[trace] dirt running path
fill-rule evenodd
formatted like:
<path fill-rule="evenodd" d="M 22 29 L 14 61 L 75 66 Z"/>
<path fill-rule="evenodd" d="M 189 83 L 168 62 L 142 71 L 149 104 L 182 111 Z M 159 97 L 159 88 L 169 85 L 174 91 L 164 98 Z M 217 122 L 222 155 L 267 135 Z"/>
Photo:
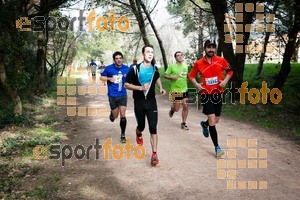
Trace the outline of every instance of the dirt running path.
<path fill-rule="evenodd" d="M 155 167 L 150 166 L 150 144 L 148 126 L 144 132 L 144 145 L 146 149 L 146 154 L 144 160 L 137 160 L 131 153 L 131 160 L 114 160 L 110 154 L 110 160 L 104 160 L 102 149 L 99 160 L 95 160 L 95 150 L 92 151 L 91 160 L 78 160 L 74 158 L 67 160 L 65 166 L 61 166 L 61 161 L 48 160 L 41 174 L 61 176 L 59 193 L 54 195 L 52 199 L 282 199 L 300 199 L 300 166 L 298 162 L 300 158 L 300 148 L 292 142 L 282 139 L 275 135 L 252 126 L 223 118 L 217 126 L 219 134 L 219 143 L 225 149 L 232 149 L 237 153 L 234 159 L 234 151 L 228 153 L 232 158 L 225 157 L 217 167 L 217 160 L 214 156 L 214 149 L 210 138 L 204 138 L 200 130 L 199 120 L 205 118 L 201 111 L 197 111 L 194 106 L 190 107 L 188 119 L 189 131 L 180 130 L 181 114 L 177 112 L 171 120 L 168 115 L 170 104 L 166 96 L 157 96 L 159 111 L 159 123 L 158 127 L 159 143 L 158 153 L 160 161 L 159 165 Z M 120 129 L 119 128 L 119 118 L 113 123 L 109 121 L 108 116 L 99 116 L 95 117 L 72 117 L 69 126 L 64 128 L 70 138 L 65 142 L 73 146 L 81 144 L 86 147 L 95 143 L 95 138 L 99 138 L 102 145 L 107 138 L 112 138 L 112 146 L 119 144 Z M 129 92 L 127 116 L 127 137 L 131 139 L 131 143 L 136 146 L 134 132 L 136 125 L 133 109 L 133 100 Z M 107 95 L 87 96 L 79 96 L 78 105 L 93 106 L 108 106 Z M 236 145 L 242 147 L 227 146 L 227 139 L 236 139 Z M 248 159 L 248 149 L 255 149 L 249 153 L 254 159 Z M 83 79 L 81 84 L 87 83 L 87 79 Z M 257 154 L 265 158 L 254 158 Z M 248 148 L 242 145 L 255 145 Z M 260 154 L 254 153 L 262 149 Z M 222 165 L 225 160 L 227 166 Z M 226 171 L 228 175 L 224 177 Z"/>

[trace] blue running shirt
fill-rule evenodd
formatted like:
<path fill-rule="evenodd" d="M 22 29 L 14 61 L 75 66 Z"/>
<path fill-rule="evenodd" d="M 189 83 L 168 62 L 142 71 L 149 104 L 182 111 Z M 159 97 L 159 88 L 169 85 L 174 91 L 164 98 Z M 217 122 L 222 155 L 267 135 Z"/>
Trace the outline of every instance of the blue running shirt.
<path fill-rule="evenodd" d="M 105 76 L 111 78 L 109 77 L 114 77 L 116 81 L 113 83 L 109 81 L 107 81 L 108 91 L 108 96 L 114 97 L 118 97 L 126 95 L 127 93 L 126 88 L 125 90 L 124 85 L 126 78 L 126 77 L 129 71 L 129 67 L 125 65 L 122 65 L 122 66 L 118 68 L 115 64 L 110 64 L 112 65 L 107 66 L 103 72 L 102 71 L 101 76 Z"/>
<path fill-rule="evenodd" d="M 139 80 L 142 86 L 146 83 L 150 83 L 154 72 L 154 68 L 151 64 L 149 68 L 147 68 L 142 64 L 140 65 L 139 76 Z"/>

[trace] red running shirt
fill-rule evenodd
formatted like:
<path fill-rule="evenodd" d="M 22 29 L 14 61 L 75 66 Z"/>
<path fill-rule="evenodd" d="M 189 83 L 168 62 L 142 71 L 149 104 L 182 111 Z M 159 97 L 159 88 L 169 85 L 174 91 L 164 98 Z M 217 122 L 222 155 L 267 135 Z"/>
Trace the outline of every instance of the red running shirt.
<path fill-rule="evenodd" d="M 196 78 L 198 72 L 201 76 L 201 86 L 206 90 L 202 90 L 201 93 L 204 94 L 221 93 L 225 90 L 223 88 L 219 86 L 220 82 L 224 80 L 224 70 L 230 77 L 234 74 L 228 62 L 222 57 L 216 56 L 217 55 L 213 56 L 211 60 L 213 62 L 209 63 L 207 60 L 205 56 L 197 61 L 196 62 L 191 70 L 189 74 L 189 78 L 191 79 Z"/>

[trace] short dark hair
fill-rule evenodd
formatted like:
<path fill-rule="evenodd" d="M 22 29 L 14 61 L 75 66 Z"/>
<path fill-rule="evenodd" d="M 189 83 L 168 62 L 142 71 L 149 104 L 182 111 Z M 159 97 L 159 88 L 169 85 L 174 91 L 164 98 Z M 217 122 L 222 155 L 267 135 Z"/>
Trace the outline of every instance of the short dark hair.
<path fill-rule="evenodd" d="M 153 49 L 154 49 L 153 45 L 149 44 L 145 45 L 142 49 L 142 53 L 146 52 L 145 51 L 145 48 L 148 47 L 152 48 Z"/>
<path fill-rule="evenodd" d="M 176 55 L 179 53 L 184 54 L 180 51 L 177 51 L 176 53 L 175 51 L 174 58 L 176 58 Z"/>
<path fill-rule="evenodd" d="M 123 58 L 123 54 L 121 52 L 117 51 L 113 54 L 113 60 L 115 60 L 115 58 L 118 54 L 119 55 Z"/>

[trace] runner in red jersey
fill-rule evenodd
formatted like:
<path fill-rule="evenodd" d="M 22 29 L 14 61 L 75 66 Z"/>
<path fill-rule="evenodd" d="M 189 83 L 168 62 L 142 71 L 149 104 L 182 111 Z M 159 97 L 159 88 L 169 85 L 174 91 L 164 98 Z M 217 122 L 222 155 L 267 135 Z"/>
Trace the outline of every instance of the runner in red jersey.
<path fill-rule="evenodd" d="M 215 125 L 217 124 L 220 118 L 222 105 L 222 94 L 227 83 L 233 74 L 233 71 L 227 61 L 223 58 L 215 55 L 216 49 L 216 44 L 214 40 L 207 40 L 204 45 L 205 52 L 205 56 L 197 61 L 190 72 L 189 77 L 191 81 L 201 93 L 201 102 L 203 106 L 203 112 L 207 117 L 207 121 L 201 121 L 200 124 L 203 130 L 204 137 L 208 137 L 210 133 L 210 135 L 214 145 L 217 158 L 221 157 L 225 153 L 221 148 L 218 143 L 218 137 Z M 198 83 L 195 78 L 199 72 L 201 79 L 201 83 Z M 226 76 L 224 78 L 224 71 L 226 72 Z"/>

